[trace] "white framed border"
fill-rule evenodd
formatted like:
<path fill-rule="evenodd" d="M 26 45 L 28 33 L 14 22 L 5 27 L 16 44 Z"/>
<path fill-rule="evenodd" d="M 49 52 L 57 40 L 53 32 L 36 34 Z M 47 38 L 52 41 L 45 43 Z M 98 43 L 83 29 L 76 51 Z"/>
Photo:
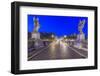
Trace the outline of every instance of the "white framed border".
<path fill-rule="evenodd" d="M 55 8 L 51 8 L 35 7 L 21 6 L 20 9 L 20 70 L 39 69 L 54 68 L 70 67 L 74 67 L 87 66 L 94 66 L 94 12 L 93 10 L 73 9 L 69 9 Z M 65 16 L 81 16 L 88 17 L 88 58 L 86 59 L 72 59 L 70 60 L 71 59 L 66 60 L 68 59 L 64 60 L 66 59 L 62 60 L 53 60 L 37 61 L 27 61 L 27 27 L 28 29 L 27 24 L 27 15 L 29 14 L 44 15 L 50 15 Z"/>

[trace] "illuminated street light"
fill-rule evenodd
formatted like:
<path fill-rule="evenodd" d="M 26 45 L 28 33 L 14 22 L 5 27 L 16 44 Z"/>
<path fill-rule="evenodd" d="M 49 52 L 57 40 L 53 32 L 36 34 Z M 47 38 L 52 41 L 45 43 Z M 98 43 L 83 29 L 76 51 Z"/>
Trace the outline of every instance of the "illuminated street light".
<path fill-rule="evenodd" d="M 54 37 L 53 33 L 51 37 L 54 38 Z"/>
<path fill-rule="evenodd" d="M 64 35 L 64 39 L 65 38 L 68 36 Z"/>

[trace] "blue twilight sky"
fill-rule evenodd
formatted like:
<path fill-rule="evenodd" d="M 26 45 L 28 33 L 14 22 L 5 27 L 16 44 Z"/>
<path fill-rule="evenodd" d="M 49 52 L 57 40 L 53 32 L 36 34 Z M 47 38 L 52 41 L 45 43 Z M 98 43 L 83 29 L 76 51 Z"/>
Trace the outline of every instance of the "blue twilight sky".
<path fill-rule="evenodd" d="M 38 17 L 39 19 L 40 27 L 39 32 L 46 32 L 50 33 L 48 32 L 52 33 L 53 32 L 56 36 L 60 37 L 66 35 L 68 35 L 66 36 L 76 33 L 74 34 L 79 34 L 78 27 L 79 21 L 85 19 L 86 22 L 84 28 L 83 29 L 83 33 L 84 31 L 86 38 L 88 35 L 88 17 L 84 17 L 72 16 L 58 16 L 44 15 L 28 15 L 28 19 L 27 17 L 28 21 L 28 32 L 32 32 L 34 28 L 34 24 L 33 19 L 34 17 Z"/>

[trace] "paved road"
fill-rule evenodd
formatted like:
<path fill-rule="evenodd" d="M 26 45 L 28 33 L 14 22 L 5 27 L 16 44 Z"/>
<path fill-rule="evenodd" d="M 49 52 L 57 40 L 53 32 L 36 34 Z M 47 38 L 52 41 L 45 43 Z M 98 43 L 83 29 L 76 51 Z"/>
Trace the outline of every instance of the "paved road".
<path fill-rule="evenodd" d="M 55 41 L 53 42 L 49 45 L 45 47 L 40 50 L 37 50 L 37 52 L 32 54 L 30 54 L 32 55 L 28 57 L 28 60 L 49 60 L 52 59 L 50 60 L 55 59 L 75 59 L 86 58 L 87 56 L 87 51 L 81 50 L 76 48 L 72 48 L 74 47 L 68 45 L 68 44 L 61 41 Z"/>

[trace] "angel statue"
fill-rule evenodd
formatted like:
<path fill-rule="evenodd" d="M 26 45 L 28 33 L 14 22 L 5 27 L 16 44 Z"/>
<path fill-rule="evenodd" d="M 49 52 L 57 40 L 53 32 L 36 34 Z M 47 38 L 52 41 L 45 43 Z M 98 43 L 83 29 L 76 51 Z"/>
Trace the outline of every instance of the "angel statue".
<path fill-rule="evenodd" d="M 33 32 L 38 32 L 39 28 L 40 28 L 39 19 L 36 17 L 35 16 L 33 20 L 34 22 L 34 28 Z"/>
<path fill-rule="evenodd" d="M 81 35 L 83 33 L 82 29 L 83 29 L 85 24 L 85 20 L 80 20 L 79 24 L 78 25 L 78 30 L 80 33 Z"/>

